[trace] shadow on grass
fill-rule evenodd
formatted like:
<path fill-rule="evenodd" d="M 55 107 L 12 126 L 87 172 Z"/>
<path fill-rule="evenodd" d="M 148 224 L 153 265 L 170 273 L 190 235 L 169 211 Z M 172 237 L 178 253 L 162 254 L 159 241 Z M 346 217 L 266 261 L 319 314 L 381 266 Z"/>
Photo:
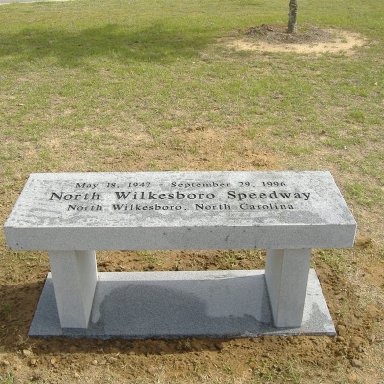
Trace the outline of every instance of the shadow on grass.
<path fill-rule="evenodd" d="M 123 63 L 138 62 L 155 62 L 164 63 L 171 62 L 179 58 L 194 57 L 211 39 L 201 30 L 180 30 L 161 23 L 156 23 L 149 27 L 141 30 L 131 30 L 127 27 L 111 24 L 100 27 L 71 32 L 66 30 L 29 28 L 14 34 L 0 34 L 0 58 L 5 59 L 8 55 L 8 64 L 34 61 L 46 57 L 55 57 L 59 65 L 69 67 L 84 65 L 87 58 L 113 58 Z"/>

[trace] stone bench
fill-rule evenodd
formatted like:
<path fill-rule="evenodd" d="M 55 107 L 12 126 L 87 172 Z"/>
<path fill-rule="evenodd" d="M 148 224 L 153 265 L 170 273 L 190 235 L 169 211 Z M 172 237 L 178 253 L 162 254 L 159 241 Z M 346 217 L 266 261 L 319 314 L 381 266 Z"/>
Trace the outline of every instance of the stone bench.
<path fill-rule="evenodd" d="M 48 250 L 51 269 L 35 315 L 32 335 L 76 334 L 75 329 L 82 335 L 137 337 L 156 336 L 253 335 L 263 333 L 252 328 L 255 323 L 261 329 L 267 324 L 270 334 L 275 329 L 296 329 L 296 333 L 302 333 L 303 314 L 306 305 L 311 305 L 309 317 L 321 308 L 320 318 L 328 324 L 328 333 L 333 333 L 334 329 L 315 273 L 310 272 L 310 248 L 342 248 L 353 246 L 356 224 L 329 172 L 253 172 L 58 173 L 34 174 L 30 176 L 5 225 L 5 233 L 8 247 L 19 250 Z M 267 248 L 265 271 L 144 272 L 116 274 L 98 273 L 95 250 L 197 250 L 252 249 Z M 135 308 L 152 299 L 163 288 L 163 295 L 154 301 L 161 302 L 163 296 L 178 297 L 183 294 L 190 307 L 198 306 L 202 323 L 210 323 L 211 331 L 204 332 L 204 326 L 193 332 L 180 330 L 173 335 L 169 329 L 157 332 L 157 325 L 148 326 L 155 329 L 132 332 L 126 330 L 104 331 L 90 330 L 100 319 L 101 307 L 112 306 L 110 312 L 126 311 L 127 320 L 120 318 L 118 322 L 128 322 L 115 327 L 127 328 Z M 151 310 L 143 308 L 146 317 L 156 311 L 161 323 L 173 322 L 159 314 L 160 308 Z M 226 329 L 222 333 L 212 330 L 213 318 Z M 53 327 L 57 330 L 45 331 L 58 316 L 60 324 Z M 216 291 L 221 293 L 208 304 L 204 295 L 214 295 Z M 117 284 L 125 284 L 128 288 L 117 296 Z M 241 319 L 244 329 L 237 330 L 234 318 Z M 139 319 L 131 328 L 140 329 L 143 319 Z M 129 294 L 138 295 L 137 302 L 129 302 Z M 115 307 L 106 302 L 115 293 Z M 202 280 L 207 288 L 205 294 L 199 291 Z M 180 302 L 165 305 L 180 309 Z M 250 297 L 236 297 L 254 290 Z M 252 312 L 252 306 L 257 306 L 260 316 Z M 222 309 L 212 309 L 220 300 Z M 317 330 L 309 329 L 307 333 L 317 334 Z M 270 317 L 265 315 L 266 310 L 272 312 Z M 216 314 L 207 320 L 208 313 Z M 308 286 L 314 287 L 310 294 Z M 315 324 L 320 319 L 311 319 Z"/>

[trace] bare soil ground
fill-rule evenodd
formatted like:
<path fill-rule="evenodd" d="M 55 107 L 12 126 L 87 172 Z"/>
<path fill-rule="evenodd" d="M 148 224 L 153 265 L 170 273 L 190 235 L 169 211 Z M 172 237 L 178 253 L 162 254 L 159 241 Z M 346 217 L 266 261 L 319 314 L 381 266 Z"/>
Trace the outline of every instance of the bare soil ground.
<path fill-rule="evenodd" d="M 335 29 L 324 29 L 312 26 L 302 27 L 298 33 L 288 34 L 285 26 L 277 25 L 264 25 L 251 27 L 240 37 L 230 38 L 225 41 L 225 45 L 233 49 L 240 51 L 247 51 L 282 52 L 292 52 L 304 54 L 337 53 L 343 53 L 352 54 L 354 48 L 366 45 L 367 41 L 359 34 Z"/>
<path fill-rule="evenodd" d="M 40 293 L 48 266 L 45 256 L 36 255 L 42 262 L 28 261 L 31 267 L 29 279 L 31 283 L 23 283 L 25 270 L 15 271 L 15 277 L 21 283 L 1 287 L 0 298 L 2 303 L 10 303 L 12 307 L 9 312 L 2 311 L 0 319 L 1 354 L 0 359 L 1 371 L 11 373 L 15 382 L 74 383 L 130 382 L 135 383 L 157 382 L 162 383 L 221 382 L 236 383 L 283 382 L 289 377 L 292 382 L 311 382 L 316 383 L 349 382 L 382 383 L 377 371 L 369 369 L 372 363 L 375 368 L 375 350 L 381 346 L 383 335 L 379 336 L 378 329 L 384 318 L 382 310 L 375 302 L 361 304 L 356 286 L 320 260 L 319 254 L 315 254 L 314 263 L 338 331 L 338 337 L 263 337 L 252 339 L 219 340 L 199 339 L 130 341 L 126 340 L 103 341 L 80 339 L 31 339 L 26 336 L 33 312 Z M 130 252 L 104 252 L 99 257 L 99 270 L 112 271 L 149 270 L 233 269 L 261 268 L 263 264 L 263 254 L 258 252 L 238 252 L 232 255 L 215 252 L 159 252 L 149 256 Z M 381 285 L 384 278 L 384 268 L 382 263 L 371 267 L 364 272 Z M 356 247 L 369 250 L 372 246 L 369 240 L 359 238 Z M 315 376 L 319 370 L 325 372 L 319 377 Z M 337 381 L 340 375 L 348 381 Z M 311 376 L 311 368 L 315 375 Z"/>

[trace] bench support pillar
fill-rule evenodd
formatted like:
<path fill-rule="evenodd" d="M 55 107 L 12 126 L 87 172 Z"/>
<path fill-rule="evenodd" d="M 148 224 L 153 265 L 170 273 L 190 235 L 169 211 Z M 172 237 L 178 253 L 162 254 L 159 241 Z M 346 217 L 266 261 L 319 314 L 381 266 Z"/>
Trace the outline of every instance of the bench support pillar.
<path fill-rule="evenodd" d="M 56 301 L 60 322 L 62 328 L 87 328 L 92 307 L 97 281 L 97 268 L 95 251 L 49 251 L 49 257 Z"/>
<path fill-rule="evenodd" d="M 265 271 L 265 278 L 275 327 L 300 327 L 302 322 L 310 262 L 310 249 L 271 249 L 267 251 Z"/>

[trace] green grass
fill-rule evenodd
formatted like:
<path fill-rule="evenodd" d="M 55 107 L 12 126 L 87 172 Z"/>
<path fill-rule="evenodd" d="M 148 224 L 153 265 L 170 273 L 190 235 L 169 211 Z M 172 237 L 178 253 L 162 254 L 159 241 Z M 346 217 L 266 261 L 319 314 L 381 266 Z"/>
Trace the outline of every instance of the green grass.
<path fill-rule="evenodd" d="M 278 168 L 293 169 L 332 169 L 350 201 L 360 209 L 383 207 L 383 116 L 384 74 L 382 70 L 384 33 L 383 20 L 384 4 L 381 0 L 341 1 L 304 2 L 299 8 L 299 24 L 341 28 L 361 33 L 370 43 L 356 50 L 355 55 L 327 54 L 318 56 L 283 53 L 237 52 L 217 41 L 228 36 L 240 36 L 239 30 L 264 23 L 286 23 L 286 4 L 276 0 L 193 0 L 160 0 L 152 2 L 149 8 L 147 1 L 77 1 L 4 5 L 0 7 L 0 80 L 1 194 L 7 198 L 7 210 L 13 200 L 7 193 L 11 188 L 15 196 L 28 173 L 38 171 L 60 171 L 121 170 Z M 262 153 L 266 161 L 258 158 Z"/>
<path fill-rule="evenodd" d="M 4 375 L 1 375 L 0 378 L 0 384 L 13 384 L 14 382 L 14 377 L 12 373 L 9 372 Z"/>
<path fill-rule="evenodd" d="M 325 54 L 318 56 L 286 53 L 236 52 L 217 39 L 240 35 L 246 28 L 264 23 L 286 23 L 287 4 L 276 0 L 193 0 L 160 0 L 152 2 L 149 8 L 146 1 L 76 1 L 52 2 L 0 6 L 0 149 L 1 173 L 0 195 L 4 196 L 4 215 L 8 212 L 27 175 L 32 172 L 69 171 L 216 169 L 330 169 L 356 213 L 369 209 L 377 215 L 383 207 L 384 151 L 383 115 L 384 77 L 381 64 L 384 58 L 384 29 L 383 24 L 384 4 L 381 0 L 309 2 L 300 3 L 299 24 L 340 28 L 361 33 L 370 43 L 356 50 L 353 55 Z"/>

